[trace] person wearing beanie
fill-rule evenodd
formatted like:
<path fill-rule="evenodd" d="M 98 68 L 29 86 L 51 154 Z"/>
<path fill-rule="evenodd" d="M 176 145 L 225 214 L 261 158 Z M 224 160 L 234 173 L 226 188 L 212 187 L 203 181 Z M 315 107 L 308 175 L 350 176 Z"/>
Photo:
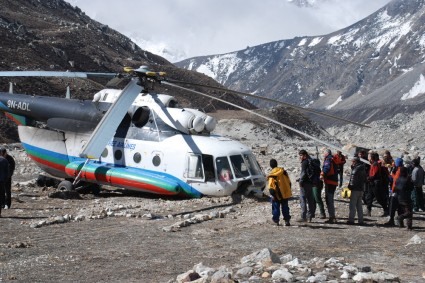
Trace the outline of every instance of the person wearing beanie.
<path fill-rule="evenodd" d="M 424 179 L 425 175 L 424 170 L 421 166 L 420 163 L 420 158 L 416 158 L 412 160 L 413 171 L 412 169 L 411 177 L 413 184 L 414 188 L 412 192 L 411 196 L 413 207 L 413 211 L 417 213 L 420 209 L 423 211 L 425 211 L 424 199 L 423 195 L 423 191 L 422 187 L 424 183 Z"/>
<path fill-rule="evenodd" d="M 285 222 L 285 226 L 290 226 L 290 221 L 291 217 L 288 202 L 290 197 L 292 197 L 291 186 L 291 182 L 289 177 L 287 173 L 284 168 L 278 167 L 277 161 L 275 159 L 271 159 L 270 162 L 271 172 L 267 176 L 268 184 L 272 206 L 272 220 L 274 224 L 279 225 L 280 221 L 280 211 L 282 211 L 283 218 Z"/>

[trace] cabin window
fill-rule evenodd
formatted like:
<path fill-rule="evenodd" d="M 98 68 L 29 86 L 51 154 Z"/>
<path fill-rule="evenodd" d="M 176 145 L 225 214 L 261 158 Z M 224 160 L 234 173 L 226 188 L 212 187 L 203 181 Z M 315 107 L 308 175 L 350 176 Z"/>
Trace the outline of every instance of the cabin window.
<path fill-rule="evenodd" d="M 161 159 L 159 155 L 155 155 L 152 160 L 153 165 L 157 167 L 161 164 Z"/>
<path fill-rule="evenodd" d="M 187 177 L 193 179 L 202 179 L 204 178 L 203 171 L 202 163 L 202 159 L 201 155 L 189 155 L 188 158 L 188 173 Z"/>
<path fill-rule="evenodd" d="M 121 150 L 116 150 L 114 154 L 114 159 L 116 160 L 120 160 L 122 159 L 122 155 L 123 155 Z"/>
<path fill-rule="evenodd" d="M 105 148 L 102 153 L 101 155 L 104 159 L 105 158 L 108 156 L 108 150 L 109 149 Z"/>
<path fill-rule="evenodd" d="M 233 174 L 232 174 L 230 165 L 227 157 L 225 156 L 223 157 L 217 157 L 216 160 L 216 165 L 217 171 L 219 178 L 220 181 L 228 181 L 232 179 L 233 179 Z"/>
<path fill-rule="evenodd" d="M 136 152 L 133 156 L 133 161 L 136 163 L 140 163 L 142 158 L 140 153 Z"/>
<path fill-rule="evenodd" d="M 248 177 L 250 174 L 248 170 L 248 167 L 244 161 L 244 160 L 241 155 L 232 155 L 234 156 L 230 156 L 231 163 L 233 168 L 233 170 L 235 173 L 235 177 L 238 178 Z"/>

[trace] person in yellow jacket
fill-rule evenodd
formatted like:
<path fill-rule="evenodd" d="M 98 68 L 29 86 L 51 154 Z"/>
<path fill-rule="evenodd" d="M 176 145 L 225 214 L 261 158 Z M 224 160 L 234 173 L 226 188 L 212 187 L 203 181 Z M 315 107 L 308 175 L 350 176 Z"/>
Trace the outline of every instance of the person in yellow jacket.
<path fill-rule="evenodd" d="M 270 162 L 271 171 L 267 176 L 270 195 L 271 195 L 272 211 L 272 222 L 279 226 L 280 214 L 280 209 L 282 212 L 283 218 L 285 222 L 285 226 L 290 226 L 290 219 L 291 219 L 288 201 L 292 195 L 291 188 L 291 182 L 289 177 L 286 171 L 282 168 L 277 166 L 277 162 L 275 159 L 271 159 Z"/>

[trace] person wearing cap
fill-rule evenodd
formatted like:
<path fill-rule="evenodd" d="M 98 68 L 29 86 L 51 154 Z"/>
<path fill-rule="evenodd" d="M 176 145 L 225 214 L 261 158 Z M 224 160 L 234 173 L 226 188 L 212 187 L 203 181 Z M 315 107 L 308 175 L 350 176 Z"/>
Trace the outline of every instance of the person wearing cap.
<path fill-rule="evenodd" d="M 413 211 L 418 212 L 420 208 L 423 211 L 425 211 L 425 208 L 423 196 L 423 191 L 422 187 L 424 183 L 424 174 L 425 176 L 424 169 L 421 167 L 420 162 L 420 158 L 414 158 L 412 161 L 413 169 L 411 174 L 411 178 L 414 186 L 411 197 L 413 202 Z"/>
<path fill-rule="evenodd" d="M 328 209 L 329 219 L 324 223 L 335 224 L 336 222 L 336 216 L 334 202 L 334 196 L 338 182 L 338 177 L 335 162 L 334 164 L 332 153 L 330 149 L 325 149 L 323 154 L 324 160 L 321 175 L 321 179 L 323 180 L 325 187 L 325 201 Z"/>
<path fill-rule="evenodd" d="M 9 164 L 9 176 L 6 182 L 5 187 L 5 200 L 4 207 L 10 209 L 12 200 L 11 199 L 11 192 L 12 178 L 15 168 L 15 161 L 13 157 L 7 153 L 7 152 L 6 148 L 2 148 L 0 152 L 0 154 L 1 154 L 5 157 Z"/>
<path fill-rule="evenodd" d="M 348 187 L 351 191 L 349 209 L 349 215 L 348 219 L 347 224 L 352 225 L 354 224 L 354 220 L 357 210 L 358 222 L 359 225 L 364 225 L 363 215 L 362 200 L 364 185 L 367 179 L 367 176 L 365 171 L 363 162 L 360 161 L 360 158 L 356 157 L 352 157 L 352 163 L 351 167 L 352 169 L 350 179 Z"/>
<path fill-rule="evenodd" d="M 268 183 L 269 187 L 269 191 L 271 196 L 272 210 L 272 222 L 279 226 L 280 214 L 280 209 L 282 212 L 283 218 L 285 222 L 285 226 L 290 226 L 290 221 L 291 217 L 288 202 L 290 197 L 292 197 L 291 186 L 290 178 L 284 168 L 278 167 L 277 161 L 275 159 L 271 159 L 270 162 L 271 172 L 267 176 Z"/>
<path fill-rule="evenodd" d="M 5 152 L 5 148 L 1 147 L 0 148 L 0 217 L 1 215 L 1 210 L 3 206 L 4 208 L 5 202 L 5 186 L 7 181 L 9 177 L 9 163 L 5 157 L 4 156 L 3 152 Z"/>

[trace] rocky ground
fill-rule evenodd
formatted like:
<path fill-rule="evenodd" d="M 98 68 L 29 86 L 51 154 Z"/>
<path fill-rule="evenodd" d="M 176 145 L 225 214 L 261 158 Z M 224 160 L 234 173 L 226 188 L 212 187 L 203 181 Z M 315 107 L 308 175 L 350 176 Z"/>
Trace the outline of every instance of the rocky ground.
<path fill-rule="evenodd" d="M 268 199 L 236 195 L 232 197 L 177 200 L 158 198 L 121 191 L 103 190 L 99 196 L 77 195 L 70 199 L 48 197 L 56 192 L 53 187 L 36 187 L 34 178 L 39 172 L 16 143 L 8 148 L 18 162 L 13 191 L 14 196 L 12 209 L 2 211 L 0 239 L 0 280 L 22 282 L 187 282 L 191 280 L 198 282 L 283 282 L 287 281 L 316 282 L 330 281 L 335 282 L 425 282 L 425 212 L 414 213 L 413 231 L 399 228 L 387 228 L 382 225 L 387 219 L 380 217 L 382 210 L 378 207 L 373 209 L 372 216 L 366 218 L 366 226 L 345 226 L 348 214 L 348 202 L 336 195 L 337 224 L 325 224 L 323 219 L 316 219 L 311 223 L 301 225 L 293 220 L 290 227 L 270 225 L 271 209 Z M 322 146 L 316 143 L 282 135 L 257 121 L 235 120 L 232 116 L 220 122 L 216 132 L 229 135 L 251 146 L 263 168 L 267 171 L 269 158 L 274 158 L 287 169 L 294 184 L 299 172 L 298 150 L 304 148 L 313 153 Z M 329 129 L 343 145 L 352 144 L 382 150 L 387 147 L 396 155 L 422 154 L 425 148 L 422 126 L 425 114 L 421 113 L 414 117 L 397 115 L 390 121 L 375 122 L 370 129 L 358 129 L 351 126 Z M 299 216 L 299 188 L 295 185 L 290 207 L 294 220 Z M 326 140 L 339 142 L 323 135 Z"/>

